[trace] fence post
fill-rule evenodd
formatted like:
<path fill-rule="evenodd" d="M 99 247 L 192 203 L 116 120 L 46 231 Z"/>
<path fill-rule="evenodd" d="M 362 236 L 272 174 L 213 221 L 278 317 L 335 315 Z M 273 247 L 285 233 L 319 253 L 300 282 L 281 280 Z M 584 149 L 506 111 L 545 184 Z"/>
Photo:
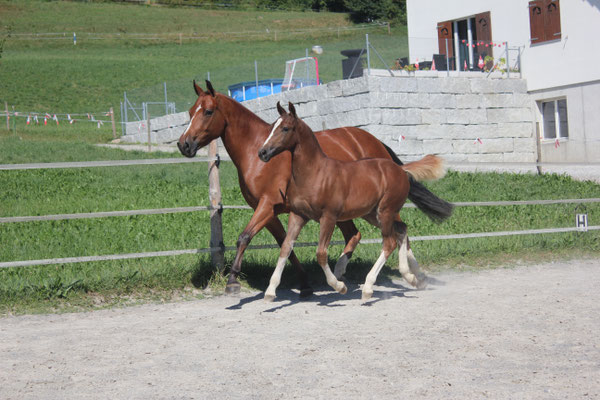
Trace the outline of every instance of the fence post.
<path fill-rule="evenodd" d="M 164 89 L 165 107 L 165 115 L 167 115 L 169 114 L 168 105 L 167 86 L 167 84 L 165 81 L 164 83 Z"/>
<path fill-rule="evenodd" d="M 255 75 L 256 93 L 256 98 L 258 98 L 259 97 L 258 92 L 259 94 L 258 83 L 258 72 L 257 61 L 256 59 L 254 63 L 255 65 Z"/>
<path fill-rule="evenodd" d="M 224 251 L 225 247 L 223 242 L 222 221 L 221 217 L 222 211 L 222 202 L 219 178 L 219 166 L 220 162 L 218 154 L 217 143 L 216 139 L 209 144 L 208 154 L 209 158 L 216 158 L 216 160 L 208 162 L 209 182 L 210 214 L 211 237 L 209 245 L 211 249 L 211 263 L 214 268 L 221 272 L 225 266 L 224 257 Z"/>
<path fill-rule="evenodd" d="M 149 110 L 146 114 L 147 118 L 147 126 L 148 144 L 148 152 L 151 152 L 151 132 L 150 119 L 150 115 Z"/>
<path fill-rule="evenodd" d="M 369 42 L 369 38 L 367 33 L 366 36 L 366 43 L 367 61 L 367 68 L 368 72 L 367 75 L 370 75 L 370 55 Z"/>
<path fill-rule="evenodd" d="M 9 115 L 8 106 L 7 102 L 5 100 L 5 111 L 6 117 L 7 131 L 10 131 Z"/>
<path fill-rule="evenodd" d="M 111 107 L 110 110 L 111 121 L 112 125 L 113 137 L 115 139 L 117 138 L 116 131 L 116 127 L 114 113 L 113 107 Z"/>
<path fill-rule="evenodd" d="M 510 68 L 509 51 L 508 42 L 505 42 L 506 50 L 506 65 L 507 77 L 510 78 Z"/>
<path fill-rule="evenodd" d="M 446 68 L 447 76 L 449 76 L 449 62 L 448 45 L 448 38 L 445 38 L 446 58 Z"/>

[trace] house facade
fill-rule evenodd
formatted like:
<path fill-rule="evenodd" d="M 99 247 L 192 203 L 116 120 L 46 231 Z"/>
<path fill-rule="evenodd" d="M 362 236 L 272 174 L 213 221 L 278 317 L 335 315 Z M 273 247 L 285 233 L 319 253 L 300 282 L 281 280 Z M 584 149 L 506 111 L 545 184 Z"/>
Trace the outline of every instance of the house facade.
<path fill-rule="evenodd" d="M 464 0 L 453 2 L 442 0 L 407 0 L 407 11 L 410 63 L 435 60 L 438 65 L 447 60 L 448 68 L 458 70 L 480 70 L 487 61 L 506 69 L 508 74 L 519 73 L 527 82 L 527 88 L 533 107 L 539 160 L 543 162 L 600 162 L 600 55 L 594 34 L 600 25 L 600 0 L 506 0 L 502 2 L 491 0 Z"/>

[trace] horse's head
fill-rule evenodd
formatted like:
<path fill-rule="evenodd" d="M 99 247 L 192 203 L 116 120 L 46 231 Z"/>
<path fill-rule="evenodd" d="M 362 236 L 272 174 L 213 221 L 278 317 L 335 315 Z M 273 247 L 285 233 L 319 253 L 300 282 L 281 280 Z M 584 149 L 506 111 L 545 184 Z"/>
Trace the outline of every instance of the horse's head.
<path fill-rule="evenodd" d="M 178 140 L 177 145 L 181 153 L 187 157 L 194 157 L 199 149 L 205 146 L 215 139 L 222 135 L 225 129 L 226 123 L 222 113 L 218 110 L 218 98 L 211 84 L 207 79 L 206 83 L 208 89 L 205 93 L 194 81 L 194 88 L 198 98 L 193 106 L 189 109 L 190 121 L 188 127 Z"/>
<path fill-rule="evenodd" d="M 289 101 L 289 113 L 286 112 L 278 101 L 277 107 L 280 117 L 273 124 L 270 134 L 259 151 L 258 156 L 262 161 L 267 162 L 276 155 L 286 150 L 293 150 L 298 141 L 299 130 L 304 124 L 297 116 L 295 108 L 293 104 Z"/>

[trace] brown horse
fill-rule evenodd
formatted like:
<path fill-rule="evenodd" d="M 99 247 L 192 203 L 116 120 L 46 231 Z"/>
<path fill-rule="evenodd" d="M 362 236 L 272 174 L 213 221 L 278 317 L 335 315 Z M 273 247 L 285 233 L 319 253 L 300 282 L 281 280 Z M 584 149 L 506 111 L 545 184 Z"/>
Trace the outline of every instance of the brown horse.
<path fill-rule="evenodd" d="M 242 105 L 229 97 L 215 92 L 210 82 L 206 81 L 208 91 L 204 92 L 194 81 L 194 87 L 198 98 L 189 111 L 191 121 L 177 143 L 182 155 L 192 158 L 199 149 L 220 137 L 229 155 L 237 168 L 240 188 L 245 200 L 256 211 L 239 237 L 237 244 L 237 252 L 229 276 L 226 291 L 231 294 L 239 291 L 240 285 L 237 279 L 240 272 L 243 254 L 253 237 L 266 226 L 280 246 L 286 235 L 282 224 L 276 216 L 281 213 L 289 212 L 284 198 L 291 175 L 291 157 L 289 152 L 283 153 L 266 164 L 258 161 L 257 152 L 269 134 L 271 126 Z M 367 132 L 357 128 L 338 128 L 315 133 L 320 145 L 328 156 L 345 161 L 355 160 L 363 158 L 382 158 L 393 159 L 397 164 L 402 164 L 393 151 Z M 450 216 L 452 211 L 452 205 L 437 197 L 417 181 L 410 186 L 409 199 L 414 203 L 433 220 L 440 221 Z M 350 258 L 361 237 L 352 221 L 337 223 L 346 241 L 346 246 L 336 265 L 335 271 L 337 278 L 341 277 Z M 292 264 L 298 272 L 300 280 L 301 295 L 307 295 L 312 292 L 307 282 L 307 277 L 293 251 L 289 257 Z"/>
<path fill-rule="evenodd" d="M 317 252 L 317 262 L 323 268 L 328 284 L 341 294 L 346 294 L 347 288 L 330 270 L 327 259 L 327 251 L 336 223 L 361 217 L 381 229 L 383 240 L 382 253 L 367 276 L 362 293 L 362 301 L 370 299 L 373 293 L 373 285 L 386 260 L 396 247 L 400 245 L 399 268 L 409 283 L 419 287 L 418 266 L 411 251 L 407 251 L 407 227 L 397 216 L 408 197 L 410 186 L 409 174 L 416 181 L 438 179 L 445 174 L 440 157 L 429 155 L 420 160 L 400 166 L 388 159 L 366 159 L 354 161 L 339 161 L 326 156 L 311 129 L 297 116 L 293 103 L 289 103 L 290 112 L 286 113 L 278 101 L 277 108 L 281 117 L 272 125 L 271 132 L 258 153 L 260 159 L 266 162 L 287 149 L 292 155 L 292 175 L 288 185 L 286 195 L 290 210 L 287 235 L 281 248 L 280 255 L 265 295 L 265 300 L 272 302 L 286 261 L 303 226 L 310 220 L 318 221 L 320 225 L 319 242 Z"/>

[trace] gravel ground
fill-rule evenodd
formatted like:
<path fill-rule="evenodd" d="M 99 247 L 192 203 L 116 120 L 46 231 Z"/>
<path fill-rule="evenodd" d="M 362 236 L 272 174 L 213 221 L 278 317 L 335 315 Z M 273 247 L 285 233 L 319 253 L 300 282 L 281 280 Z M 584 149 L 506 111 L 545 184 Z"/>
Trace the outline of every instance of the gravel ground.
<path fill-rule="evenodd" d="M 382 282 L 368 305 L 361 305 L 359 287 L 351 284 L 345 297 L 326 289 L 317 292 L 310 301 L 298 302 L 297 292 L 281 290 L 275 303 L 264 303 L 261 292 L 244 293 L 239 297 L 215 297 L 210 299 L 71 314 L 10 317 L 0 319 L 0 399 L 270 399 L 291 398 L 314 399 L 416 398 L 447 399 L 600 399 L 600 260 L 579 260 L 464 273 L 453 272 L 434 276 L 428 290 L 413 291 L 400 281 Z"/>

